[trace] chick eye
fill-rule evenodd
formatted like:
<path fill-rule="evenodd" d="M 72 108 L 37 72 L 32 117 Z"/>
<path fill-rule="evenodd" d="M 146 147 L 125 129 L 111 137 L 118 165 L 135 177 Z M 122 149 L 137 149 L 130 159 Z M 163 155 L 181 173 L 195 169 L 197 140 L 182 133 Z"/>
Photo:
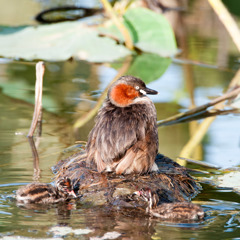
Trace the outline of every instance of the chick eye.
<path fill-rule="evenodd" d="M 135 89 L 138 90 L 139 90 L 139 86 L 136 86 Z"/>

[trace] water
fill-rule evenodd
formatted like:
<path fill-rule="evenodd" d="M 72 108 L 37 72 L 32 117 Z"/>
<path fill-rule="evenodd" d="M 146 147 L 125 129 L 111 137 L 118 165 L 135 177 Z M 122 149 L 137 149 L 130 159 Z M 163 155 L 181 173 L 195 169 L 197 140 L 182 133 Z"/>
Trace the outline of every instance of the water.
<path fill-rule="evenodd" d="M 206 218 L 202 223 L 188 224 L 180 224 L 165 222 L 144 215 L 102 207 L 94 207 L 73 203 L 46 208 L 34 209 L 27 209 L 16 205 L 14 195 L 19 186 L 31 182 L 36 176 L 33 170 L 32 152 L 26 137 L 30 125 L 33 112 L 35 73 L 35 63 L 17 62 L 2 59 L 0 63 L 0 174 L 0 239 L 9 236 L 19 236 L 33 238 L 47 238 L 51 237 L 69 239 L 220 239 L 238 239 L 240 235 L 239 224 L 240 196 L 231 189 L 215 187 L 204 182 L 202 192 L 193 200 L 197 203 L 202 205 L 207 214 Z M 190 94 L 194 95 L 195 104 L 199 105 L 208 102 L 210 97 L 215 97 L 221 94 L 228 85 L 239 66 L 237 59 L 238 53 L 224 29 L 205 3 L 199 9 L 198 3 L 194 3 L 184 17 L 185 39 L 187 48 L 182 46 L 183 52 L 169 67 L 162 77 L 151 83 L 148 86 L 159 91 L 161 94 L 152 98 L 156 106 L 159 120 L 173 115 L 188 108 L 191 103 Z M 93 119 L 75 133 L 72 128 L 74 121 L 93 107 L 99 95 L 116 74 L 116 70 L 108 64 L 91 64 L 83 62 L 46 63 L 43 98 L 44 111 L 43 134 L 38 143 L 38 150 L 40 161 L 40 182 L 51 182 L 53 175 L 50 168 L 61 158 L 63 150 L 72 145 L 78 140 L 86 141 L 88 134 L 94 123 Z M 203 142 L 196 152 L 194 158 L 225 167 L 239 166 L 239 138 L 240 134 L 239 125 L 239 115 L 219 116 L 211 126 Z M 160 152 L 174 159 L 178 156 L 182 148 L 190 137 L 190 127 L 188 123 L 159 128 Z M 32 23 L 32 19 L 24 17 L 37 13 L 41 8 L 40 2 L 25 0 L 28 5 L 27 15 L 21 18 L 13 13 L 11 19 L 6 14 L 0 14 L 0 23 L 14 25 Z M 209 20 L 211 24 L 203 26 L 193 13 L 201 8 L 199 15 L 201 19 Z M 18 7 L 15 2 L 8 7 L 14 12 Z M 206 177 L 210 180 L 216 175 L 212 173 Z M 7 9 L 5 1 L 0 1 L 3 8 Z M 227 41 L 227 49 L 222 47 Z M 192 60 L 199 63 L 192 65 Z"/>

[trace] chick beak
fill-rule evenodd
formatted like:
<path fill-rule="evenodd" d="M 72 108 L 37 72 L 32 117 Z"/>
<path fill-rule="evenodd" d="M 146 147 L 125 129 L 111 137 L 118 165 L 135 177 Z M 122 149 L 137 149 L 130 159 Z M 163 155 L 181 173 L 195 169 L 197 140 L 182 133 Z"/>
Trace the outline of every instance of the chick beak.
<path fill-rule="evenodd" d="M 77 197 L 74 191 L 72 190 L 68 192 L 69 196 L 74 197 L 72 198 L 77 198 Z"/>
<path fill-rule="evenodd" d="M 158 92 L 152 89 L 146 88 L 142 89 L 140 89 L 140 92 L 144 95 L 150 94 L 151 95 L 157 95 L 158 93 Z"/>
<path fill-rule="evenodd" d="M 134 194 L 140 196 L 141 196 L 141 192 L 139 191 L 135 191 Z"/>

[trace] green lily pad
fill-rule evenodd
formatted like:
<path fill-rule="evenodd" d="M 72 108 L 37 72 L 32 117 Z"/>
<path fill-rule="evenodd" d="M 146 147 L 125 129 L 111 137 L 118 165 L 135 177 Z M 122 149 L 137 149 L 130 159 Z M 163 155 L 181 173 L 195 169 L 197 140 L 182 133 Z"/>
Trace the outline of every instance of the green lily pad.
<path fill-rule="evenodd" d="M 90 27 L 78 22 L 65 22 L 56 24 L 37 26 L 6 27 L 0 26 L 0 56 L 7 58 L 22 59 L 31 61 L 41 59 L 47 61 L 64 61 L 72 58 L 79 60 L 86 60 L 92 62 L 111 62 L 124 57 L 132 53 L 124 45 L 118 44 L 113 39 L 106 37 L 100 37 L 98 32 L 112 31 L 108 29 L 98 29 Z M 144 8 L 135 8 L 127 11 L 124 16 L 124 22 L 130 33 L 136 47 L 144 52 L 153 53 L 162 56 L 172 56 L 177 52 L 176 43 L 172 29 L 167 20 L 161 15 Z M 112 35 L 123 38 L 116 28 Z"/>
<path fill-rule="evenodd" d="M 177 53 L 176 43 L 173 31 L 169 23 L 164 16 L 151 11 L 145 8 L 135 8 L 127 11 L 124 16 L 125 23 L 132 34 L 133 39 L 136 47 L 137 47 L 143 51 L 146 52 L 159 54 L 161 56 L 171 56 Z"/>
<path fill-rule="evenodd" d="M 122 45 L 117 45 L 115 41 L 109 38 L 103 37 L 99 37 L 98 33 L 95 29 L 87 27 L 78 22 L 65 22 L 56 24 L 33 27 L 33 26 L 14 28 L 9 27 L 9 28 L 4 27 L 0 28 L 0 56 L 8 58 L 31 60 L 42 59 L 46 61 L 62 61 L 67 60 L 72 57 L 78 60 L 86 60 L 92 62 L 106 62 L 115 60 L 129 55 L 131 52 Z"/>
<path fill-rule="evenodd" d="M 133 63 L 132 63 L 130 68 L 127 73 L 128 75 L 132 75 L 140 78 L 144 80 L 145 83 L 149 83 L 161 77 L 162 75 L 167 69 L 171 62 L 171 58 L 164 58 L 158 55 L 146 53 L 141 55 L 137 56 Z"/>
<path fill-rule="evenodd" d="M 135 8 L 127 10 L 123 17 L 124 19 L 124 24 L 128 30 L 132 38 L 135 47 L 139 49 L 144 52 L 153 53 L 157 54 L 164 57 L 174 56 L 178 51 L 177 49 L 175 37 L 172 29 L 169 23 L 163 15 L 155 13 L 150 10 L 143 8 Z M 114 36 L 122 42 L 124 41 L 123 37 L 115 25 L 111 25 L 106 28 L 99 28 L 100 32 Z"/>

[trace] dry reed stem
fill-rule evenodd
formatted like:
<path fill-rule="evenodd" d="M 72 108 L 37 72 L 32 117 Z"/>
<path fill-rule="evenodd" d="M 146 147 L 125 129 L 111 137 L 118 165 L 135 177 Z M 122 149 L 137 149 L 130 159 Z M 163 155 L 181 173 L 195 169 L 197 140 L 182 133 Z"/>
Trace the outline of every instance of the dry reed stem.
<path fill-rule="evenodd" d="M 163 120 L 159 121 L 158 122 L 158 127 L 166 125 L 170 125 L 176 123 L 177 123 L 188 120 L 191 118 L 193 118 L 194 115 L 200 114 L 205 111 L 210 107 L 214 106 L 222 102 L 230 99 L 235 98 L 240 94 L 240 89 L 239 87 L 235 89 L 232 87 L 237 85 L 234 84 L 234 86 L 232 83 L 235 78 L 236 77 L 234 77 L 229 86 L 229 90 L 231 90 L 221 96 L 217 98 L 216 98 L 210 102 L 192 109 L 187 111 L 183 113 L 180 113 Z M 237 73 L 239 76 L 240 78 L 240 74 L 238 73 Z"/>
<path fill-rule="evenodd" d="M 210 117 L 206 119 L 200 124 L 199 125 L 195 132 L 184 147 L 183 148 L 180 153 L 180 157 L 189 158 L 191 158 L 190 157 L 194 150 L 200 142 L 201 142 L 207 131 L 212 122 L 214 121 L 216 117 Z M 186 165 L 186 161 L 180 158 L 178 158 L 177 161 L 179 164 L 184 166 Z"/>
<path fill-rule="evenodd" d="M 133 50 L 134 47 L 133 44 L 131 37 L 128 31 L 122 22 L 119 20 L 110 4 L 109 4 L 108 0 L 101 0 L 102 3 L 106 11 L 117 27 L 122 34 L 124 38 L 126 46 L 128 49 Z"/>
<path fill-rule="evenodd" d="M 45 70 L 45 67 L 43 62 L 38 62 L 36 65 L 36 74 L 35 93 L 35 105 L 33 117 L 30 129 L 29 130 L 28 137 L 33 137 L 34 132 L 38 123 L 41 123 L 42 117 L 42 96 L 43 78 Z M 41 124 L 39 124 L 40 128 L 39 134 L 41 134 Z"/>
<path fill-rule="evenodd" d="M 180 153 L 180 157 L 186 158 L 190 158 L 192 156 L 191 155 L 196 147 L 202 140 L 211 124 L 214 120 L 215 120 L 216 116 L 214 117 L 210 117 L 206 119 L 200 124 L 199 125 L 195 133 L 189 140 Z M 232 92 L 234 92 L 238 91 L 238 95 L 240 93 L 239 90 L 239 88 L 232 91 L 231 92 L 231 88 L 233 88 L 239 84 L 240 82 L 240 68 L 230 83 L 226 94 L 224 95 L 231 95 Z M 226 106 L 224 102 L 223 101 L 219 102 L 215 100 L 212 102 L 217 102 L 219 103 L 214 106 L 214 109 L 218 109 L 220 110 L 224 108 Z M 178 158 L 177 162 L 182 165 L 186 165 L 186 161 L 180 158 Z M 225 99 L 223 97 L 223 96 L 219 98 Z M 237 96 L 235 93 L 235 97 Z"/>
<path fill-rule="evenodd" d="M 223 1 L 217 0 L 208 0 L 209 4 L 210 4 L 217 15 L 229 33 L 239 51 L 240 51 L 240 31 L 236 22 L 231 15 L 227 9 L 222 2 Z"/>
<path fill-rule="evenodd" d="M 43 62 L 38 62 L 36 65 L 36 73 L 35 94 L 35 104 L 33 117 L 31 125 L 29 130 L 28 137 L 29 143 L 32 151 L 34 170 L 33 176 L 33 180 L 34 182 L 38 182 L 40 177 L 39 158 L 36 146 L 33 137 L 34 132 L 38 124 L 38 136 L 42 135 L 41 134 L 42 126 L 42 98 L 43 78 L 45 70 L 45 67 Z"/>

